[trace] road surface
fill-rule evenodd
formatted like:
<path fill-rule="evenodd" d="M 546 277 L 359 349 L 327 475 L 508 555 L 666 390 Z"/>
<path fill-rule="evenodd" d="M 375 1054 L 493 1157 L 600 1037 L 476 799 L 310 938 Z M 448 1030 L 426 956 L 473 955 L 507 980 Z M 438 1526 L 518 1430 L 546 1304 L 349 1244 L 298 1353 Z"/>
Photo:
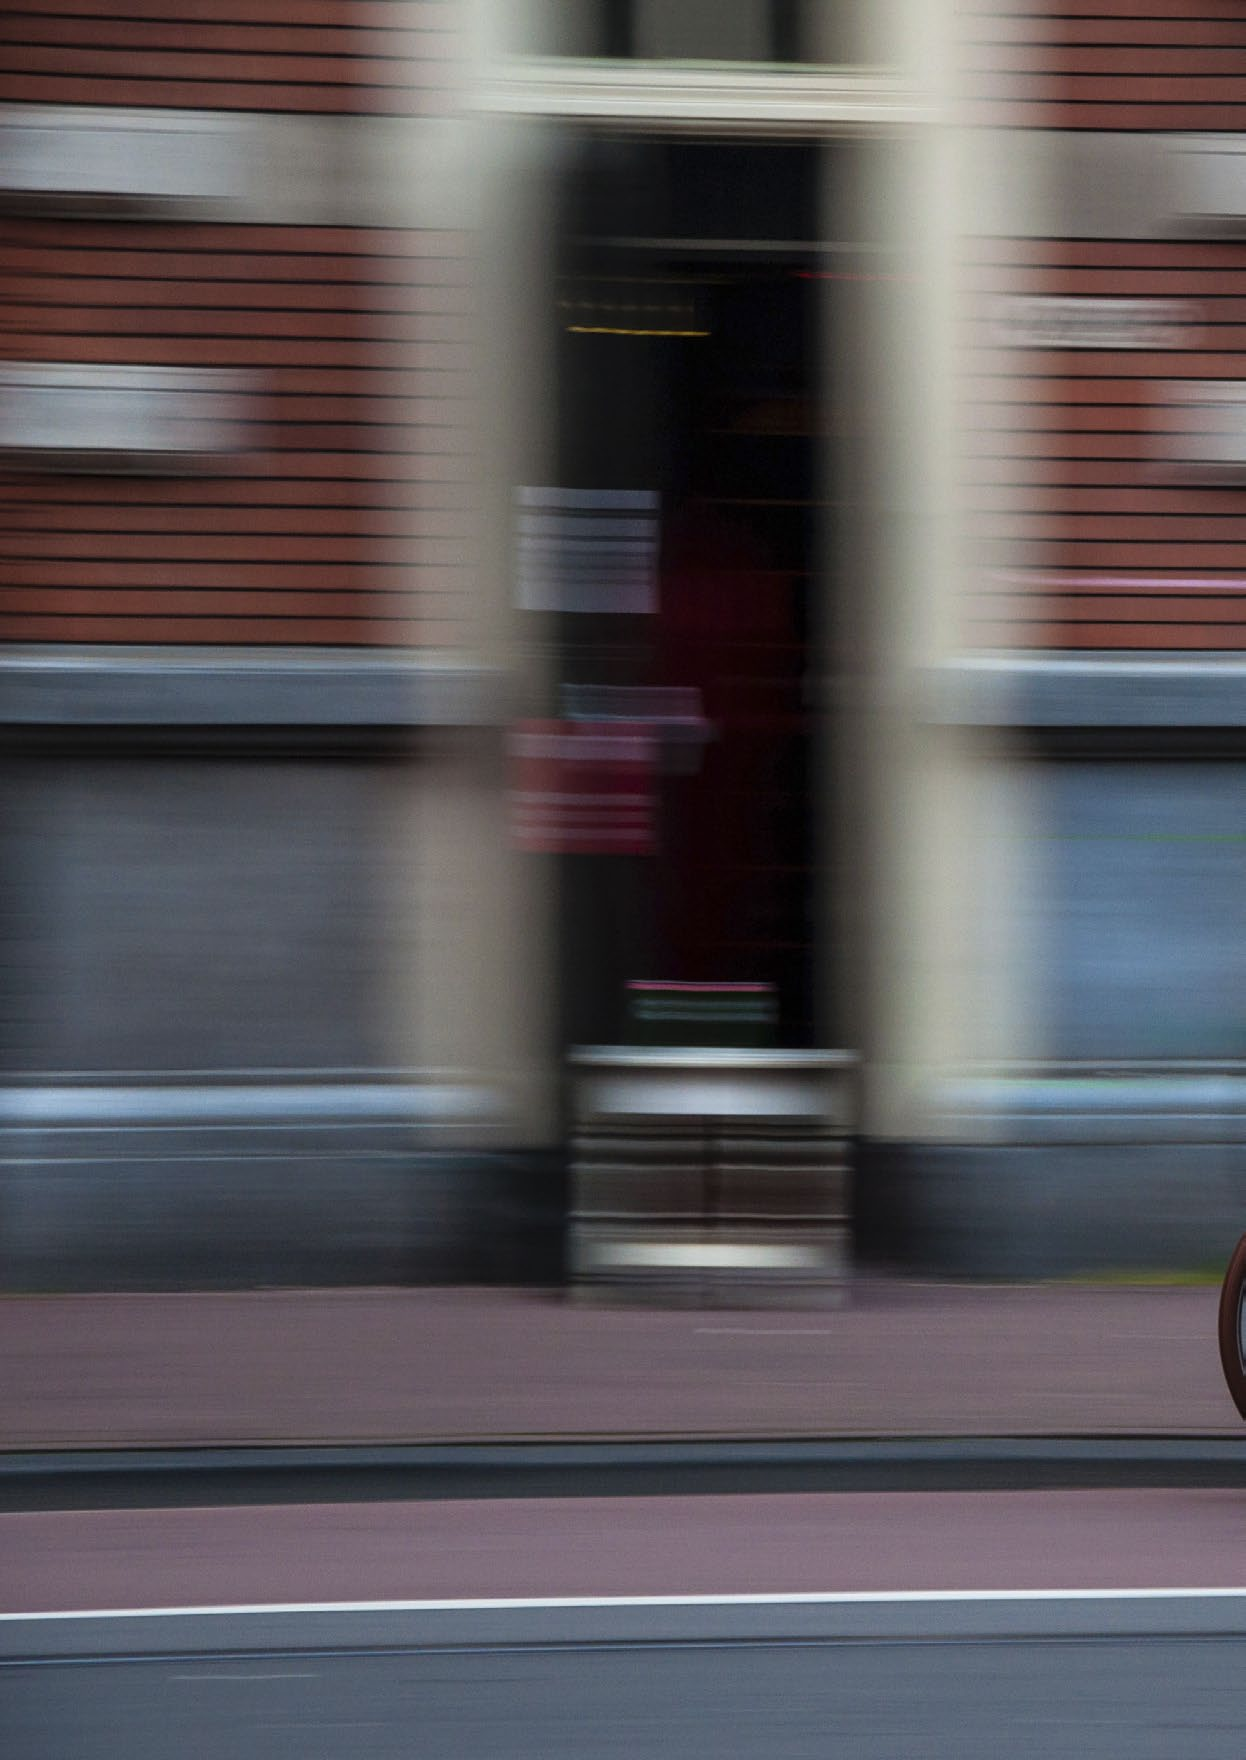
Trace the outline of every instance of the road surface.
<path fill-rule="evenodd" d="M 0 1724 L 12 1760 L 362 1760 L 373 1755 L 414 1760 L 637 1760 L 669 1755 L 684 1760 L 905 1760 L 1071 1760 L 1241 1760 L 1246 1722 L 1246 1637 L 959 1641 L 549 1649 L 367 1655 L 310 1654 L 57 1664 L 0 1671 Z"/>
<path fill-rule="evenodd" d="M 972 1760 L 974 1756 L 1092 1760 L 1241 1760 L 1246 1750 L 1246 1493 L 1203 1490 L 1088 1491 L 531 1499 L 203 1509 L 41 1511 L 0 1516 L 0 1752 L 12 1760 L 309 1760 L 663 1757 Z"/>

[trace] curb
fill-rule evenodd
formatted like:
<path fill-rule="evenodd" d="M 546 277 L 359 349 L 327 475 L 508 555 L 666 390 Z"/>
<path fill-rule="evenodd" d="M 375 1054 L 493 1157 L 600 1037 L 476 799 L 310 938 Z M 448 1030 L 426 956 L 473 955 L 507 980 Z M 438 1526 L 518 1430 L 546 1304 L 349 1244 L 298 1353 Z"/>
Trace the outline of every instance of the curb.
<path fill-rule="evenodd" d="M 26 1452 L 0 1455 L 0 1512 L 71 1509 L 535 1497 L 605 1497 L 873 1491 L 969 1491 L 1116 1488 L 1246 1488 L 1246 1439 L 1116 1436 L 1093 1438 L 958 1438 L 387 1446 Z"/>

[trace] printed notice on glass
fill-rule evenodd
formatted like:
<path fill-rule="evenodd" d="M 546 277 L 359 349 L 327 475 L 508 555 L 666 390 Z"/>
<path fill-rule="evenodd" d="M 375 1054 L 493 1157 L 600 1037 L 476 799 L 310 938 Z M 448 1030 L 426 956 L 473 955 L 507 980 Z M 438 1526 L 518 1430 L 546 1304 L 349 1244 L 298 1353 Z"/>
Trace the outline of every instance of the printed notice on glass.
<path fill-rule="evenodd" d="M 593 614 L 651 615 L 657 611 L 660 495 L 650 490 L 585 490 L 529 486 L 516 491 L 518 543 L 516 597 L 519 608 L 527 611 Z"/>

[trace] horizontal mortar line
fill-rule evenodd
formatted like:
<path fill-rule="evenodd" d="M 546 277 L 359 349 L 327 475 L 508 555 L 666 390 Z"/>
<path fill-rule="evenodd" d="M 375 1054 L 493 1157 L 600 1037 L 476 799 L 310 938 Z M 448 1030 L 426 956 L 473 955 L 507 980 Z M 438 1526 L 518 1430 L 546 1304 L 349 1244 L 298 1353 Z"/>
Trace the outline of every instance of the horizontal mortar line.
<path fill-rule="evenodd" d="M 404 56 L 348 55 L 338 49 L 315 56 L 309 52 L 271 51 L 170 50 L 147 44 L 130 49 L 91 45 L 85 52 L 95 56 L 112 55 L 130 58 L 159 54 L 222 55 L 234 65 L 194 74 L 172 72 L 150 75 L 105 67 L 76 71 L 60 69 L 8 70 L 10 83 L 86 81 L 106 86 L 120 82 L 180 87 L 229 85 L 240 92 L 276 90 L 313 90 L 330 94 L 379 94 L 392 97 L 418 93 L 449 94 L 457 87 L 455 64 L 445 59 L 432 63 L 438 71 L 430 78 L 319 78 L 300 77 L 300 70 L 292 67 L 286 75 L 254 75 L 245 69 L 252 59 L 279 59 L 285 63 L 307 58 L 338 62 L 365 61 L 393 61 L 396 66 L 412 64 Z M 7 49 L 64 50 L 64 44 L 35 43 L 5 35 L 0 41 Z M 1199 74 L 1159 76 L 1197 78 Z"/>
<path fill-rule="evenodd" d="M 452 38 L 458 34 L 452 25 L 426 26 L 415 24 L 320 24 L 309 22 L 287 27 L 317 36 L 355 41 L 375 35 L 385 39 L 410 39 L 411 46 L 422 46 L 428 38 Z M 139 13 L 88 10 L 85 6 L 71 11 L 50 14 L 21 4 L 8 10 L 9 20 L 32 20 L 35 27 L 54 33 L 56 22 L 95 21 L 111 25 L 148 26 L 153 30 L 171 29 L 169 18 Z M 359 58 L 381 60 L 406 58 L 369 51 L 347 51 L 336 48 L 315 50 L 282 49 L 249 52 L 276 58 L 303 56 L 318 59 Z M 257 31 L 271 35 L 282 27 L 259 19 L 225 18 L 193 20 L 195 28 L 231 30 L 238 33 Z M 19 33 L 15 23 L 4 32 L 3 40 L 39 48 L 63 48 L 63 36 L 51 34 L 45 39 Z M 195 54 L 239 54 L 239 50 L 203 48 L 185 49 L 184 40 L 175 36 L 164 43 L 145 43 L 140 47 Z M 136 46 L 119 43 L 102 46 L 110 52 L 135 53 Z"/>
<path fill-rule="evenodd" d="M 84 500 L 74 494 L 58 500 L 45 496 L 35 500 L 14 495 L 0 487 L 0 512 L 18 512 L 30 518 L 41 509 L 71 509 L 86 516 L 95 516 L 105 508 L 141 517 L 156 511 L 186 516 L 224 510 L 246 521 L 275 514 L 337 513 L 361 517 L 399 513 L 406 517 L 449 514 L 471 515 L 480 511 L 483 502 L 468 499 L 433 502 L 420 497 L 417 502 L 388 490 L 388 500 L 362 495 L 355 499 L 331 499 L 322 494 L 293 501 L 279 498 L 245 499 L 223 492 L 220 499 L 210 500 L 197 496 L 187 501 L 158 498 L 118 504 L 114 498 Z M 74 526 L 74 535 L 105 535 L 133 528 Z M 298 478 L 277 480 L 278 494 Z M 332 485 L 334 495 L 347 493 L 340 480 Z M 230 479 L 240 485 L 255 482 L 250 478 Z M 305 527 L 289 535 L 308 537 Z M 260 536 L 282 536 L 286 533 L 270 531 Z M 58 523 L 54 528 L 58 533 L 67 529 Z M 179 492 L 190 485 L 176 485 Z"/>
<path fill-rule="evenodd" d="M 311 559 L 240 557 L 211 562 L 176 555 L 150 556 L 104 555 L 85 560 L 71 555 L 43 555 L 0 551 L 0 562 L 31 563 L 52 567 L 62 565 L 65 575 L 72 576 L 76 566 L 107 567 L 112 569 L 206 567 L 300 570 L 334 568 L 346 574 L 365 570 L 365 580 L 380 571 L 443 571 L 450 568 L 469 569 L 470 563 L 421 562 L 408 556 L 397 562 L 363 556 L 334 562 Z M 8 589 L 43 593 L 87 592 L 102 594 L 142 593 L 174 596 L 189 593 L 327 595 L 343 597 L 373 593 L 389 598 L 406 595 L 406 588 L 374 586 L 283 584 L 279 576 L 264 584 L 242 583 L 225 579 L 200 583 L 164 582 L 152 585 L 137 581 L 103 585 L 85 580 L 64 579 L 55 583 L 10 581 Z M 457 587 L 418 588 L 420 600 L 460 596 Z M 417 548 L 422 543 L 442 540 L 396 535 L 391 542 L 407 542 Z"/>
<path fill-rule="evenodd" d="M 268 49 L 197 45 L 189 48 L 179 37 L 133 44 L 118 42 L 67 45 L 63 36 L 30 36 L 13 21 L 26 16 L 46 23 L 47 14 L 8 11 L 9 22 L 0 33 L 0 40 L 5 46 L 50 54 L 70 47 L 81 55 L 123 57 L 132 63 L 137 55 L 152 54 L 199 59 L 215 58 L 231 65 L 218 71 L 167 76 L 199 83 L 236 83 L 322 85 L 353 84 L 357 82 L 321 78 L 280 80 L 232 73 L 233 66 L 256 59 L 295 64 L 290 71 L 298 73 L 298 62 L 356 62 L 412 64 L 448 72 L 455 68 L 457 57 L 426 58 L 363 45 L 354 48 L 333 44 L 317 49 L 286 46 Z M 20 70 L 19 78 L 132 78 L 131 72 L 101 67 L 98 71 Z M 350 41 L 372 28 L 387 36 L 394 34 L 394 27 L 308 25 L 302 28 L 320 31 L 335 31 Z M 196 24 L 237 30 L 281 28 L 273 24 L 198 20 Z M 147 20 L 141 16 L 103 15 L 105 23 L 137 24 L 150 23 L 156 28 L 168 28 L 168 20 Z M 411 49 L 423 48 L 424 32 L 396 27 L 411 39 Z M 398 86 L 418 88 L 441 83 L 435 76 L 425 80 L 413 79 Z M 52 14 L 70 24 L 74 19 L 99 18 L 99 14 Z M 390 88 L 390 81 L 378 80 L 361 84 Z"/>
<path fill-rule="evenodd" d="M 336 335 L 300 330 L 290 334 L 208 330 L 204 327 L 167 331 L 145 326 L 141 335 L 107 324 L 98 329 L 81 322 L 82 313 L 90 311 L 99 323 L 105 323 L 102 314 L 151 309 L 167 313 L 168 307 L 100 305 L 93 302 L 89 307 L 60 306 L 55 308 L 76 320 L 73 329 L 50 330 L 44 322 L 36 326 L 11 326 L 9 333 L 14 340 L 38 335 L 47 347 L 49 338 L 64 336 L 109 338 L 120 343 L 167 341 L 183 344 L 214 340 L 234 344 L 268 342 L 292 346 L 334 346 L 364 354 L 375 347 L 464 347 L 470 344 L 472 337 L 386 337 L 376 334 L 382 326 L 371 321 L 377 317 L 418 320 L 450 317 L 470 320 L 476 315 L 456 305 L 448 312 L 431 312 L 414 309 L 408 312 L 362 313 L 352 309 L 278 305 L 265 306 L 225 307 L 216 304 L 189 306 L 179 303 L 179 311 L 187 315 L 232 312 L 288 316 L 306 312 L 316 317 L 333 314 L 359 322 L 361 332 Z M 386 372 L 393 369 L 366 361 L 352 362 L 328 370 Z M 275 362 L 275 371 L 300 370 L 297 362 Z M 1190 352 L 1233 353 L 1238 351 L 1203 350 Z M 430 370 L 451 371 L 467 369 L 443 368 Z"/>
<path fill-rule="evenodd" d="M 65 264 L 59 263 L 54 252 L 64 247 L 48 247 L 44 264 L 11 262 L 8 273 L 13 281 L 54 279 L 60 281 L 99 280 L 205 280 L 210 287 L 248 286 L 248 281 L 239 275 L 203 276 L 202 269 L 191 267 L 157 276 L 152 273 L 152 259 L 175 256 L 202 257 L 205 266 L 222 255 L 250 256 L 259 259 L 296 260 L 339 256 L 335 251 L 301 251 L 266 249 L 258 244 L 250 251 L 221 248 L 201 251 L 167 249 L 84 246 L 66 254 Z M 433 288 L 449 284 L 378 276 L 317 274 L 309 281 L 289 278 L 291 287 L 356 287 Z M 467 265 L 470 260 L 466 250 L 457 252 L 374 253 L 385 261 L 421 264 L 443 262 Z M 142 259 L 142 265 L 126 269 L 89 263 L 92 250 L 114 256 L 131 256 Z M 254 279 L 280 285 L 271 274 L 258 276 Z M 14 246 L 14 251 L 25 249 L 34 251 L 34 247 Z"/>
<path fill-rule="evenodd" d="M 441 534 L 396 530 L 368 531 L 349 518 L 343 518 L 340 528 L 309 533 L 305 527 L 248 529 L 249 521 L 245 517 L 229 536 L 242 540 L 353 541 L 365 549 L 382 542 L 461 542 L 462 534 L 451 532 Z M 73 539 L 90 538 L 127 541 L 136 538 L 181 537 L 185 539 L 221 536 L 220 526 L 214 522 L 198 523 L 191 518 L 180 521 L 175 533 L 141 524 L 102 526 L 28 523 L 16 530 L 22 536 L 44 536 Z M 289 506 L 286 511 L 324 513 L 337 511 L 346 516 L 376 512 L 400 512 L 409 518 L 463 514 L 468 525 L 472 509 L 461 507 L 399 506 L 395 508 L 334 508 L 331 504 L 319 501 Z M 248 507 L 265 514 L 283 510 L 273 503 L 246 504 L 227 501 L 216 503 L 171 504 L 146 502 L 125 505 L 124 511 L 139 516 L 155 508 L 168 508 L 170 512 L 191 515 L 197 510 L 213 510 L 242 516 Z M 91 563 L 119 564 L 124 562 L 201 561 L 201 558 L 115 557 L 101 555 L 90 558 Z M 88 508 L 91 504 L 70 502 L 25 504 L 24 513 L 35 507 Z M 264 561 L 251 555 L 228 560 L 247 566 L 262 566 Z M 29 560 L 83 562 L 83 558 L 40 555 Z M 0 517 L 7 505 L 0 502 Z M 16 559 L 16 553 L 8 553 L 7 559 Z"/>
<path fill-rule="evenodd" d="M 195 73 L 168 72 L 157 75 L 123 69 L 18 69 L 8 71 L 9 84 L 27 86 L 87 83 L 105 86 L 117 84 L 178 87 L 227 86 L 242 92 L 251 87 L 258 91 L 317 93 L 327 99 L 359 93 L 387 95 L 415 92 L 449 93 L 454 80 L 400 81 L 284 77 L 252 74 L 230 67 Z M 249 60 L 261 58 L 253 52 L 239 51 L 229 58 L 245 66 Z M 147 51 L 122 51 L 91 47 L 90 54 L 126 53 L 131 59 Z M 227 110 L 252 109 L 250 105 L 227 103 L 212 107 Z M 296 58 L 287 52 L 261 57 L 289 61 Z M 53 47 L 16 41 L 7 46 Z M 337 54 L 315 57 L 325 61 L 341 59 Z M 222 52 L 200 50 L 186 53 L 203 55 Z M 437 62 L 439 69 L 453 64 Z M 392 59 L 373 55 L 372 60 Z"/>

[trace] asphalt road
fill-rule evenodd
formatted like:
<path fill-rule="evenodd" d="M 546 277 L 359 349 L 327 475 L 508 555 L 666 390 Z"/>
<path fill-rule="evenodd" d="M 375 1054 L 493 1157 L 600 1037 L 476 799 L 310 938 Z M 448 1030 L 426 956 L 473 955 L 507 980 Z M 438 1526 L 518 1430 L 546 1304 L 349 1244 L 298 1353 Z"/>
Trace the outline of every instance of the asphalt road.
<path fill-rule="evenodd" d="M 0 1753 L 4 1760 L 367 1760 L 371 1756 L 500 1757 L 824 1757 L 860 1760 L 990 1755 L 1186 1760 L 1246 1754 L 1246 1606 L 1241 1490 L 1175 1489 L 479 1500 L 206 1509 L 36 1511 L 0 1515 Z"/>
<path fill-rule="evenodd" d="M 856 1760 L 997 1760 L 1002 1753 L 1014 1760 L 1241 1760 L 1246 1719 L 1246 1637 L 1209 1636 L 784 1644 L 675 1645 L 369 1654 L 294 1654 L 56 1663 L 0 1668 L 0 1728 L 9 1760 L 309 1760 L 367 1760 L 370 1756 L 471 1760 L 591 1760 L 679 1756 L 681 1760 L 821 1760 L 842 1754 Z"/>

